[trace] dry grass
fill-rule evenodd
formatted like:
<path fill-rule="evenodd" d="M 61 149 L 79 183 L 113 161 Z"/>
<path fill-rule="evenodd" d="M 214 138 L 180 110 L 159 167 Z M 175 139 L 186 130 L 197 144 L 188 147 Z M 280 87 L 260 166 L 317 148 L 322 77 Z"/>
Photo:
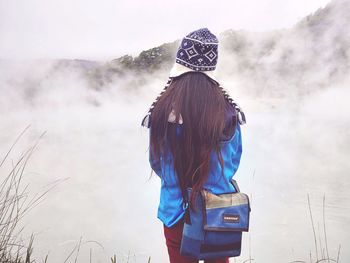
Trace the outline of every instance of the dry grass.
<path fill-rule="evenodd" d="M 57 183 L 41 193 L 37 193 L 30 200 L 27 192 L 28 184 L 23 188 L 21 184 L 25 168 L 27 165 L 29 160 L 42 137 L 44 136 L 45 132 L 41 134 L 34 144 L 24 151 L 16 161 L 11 160 L 11 168 L 9 172 L 2 172 L 5 162 L 10 162 L 9 157 L 15 146 L 20 139 L 30 126 L 27 126 L 17 137 L 12 145 L 0 162 L 0 177 L 2 180 L 0 184 L 0 263 L 31 263 L 36 261 L 31 258 L 32 257 L 34 236 L 32 233 L 28 245 L 22 244 L 24 243 L 20 236 L 24 228 L 24 227 L 18 229 L 19 222 L 28 212 L 44 200 L 44 197 Z"/>

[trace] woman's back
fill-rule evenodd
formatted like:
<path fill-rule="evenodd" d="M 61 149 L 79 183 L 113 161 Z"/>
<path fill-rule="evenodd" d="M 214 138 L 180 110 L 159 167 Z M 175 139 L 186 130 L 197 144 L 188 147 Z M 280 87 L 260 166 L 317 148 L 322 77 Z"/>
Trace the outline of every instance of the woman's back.
<path fill-rule="evenodd" d="M 187 203 L 192 208 L 201 190 L 205 189 L 215 194 L 235 192 L 231 180 L 238 168 L 242 152 L 242 141 L 240 124 L 245 124 L 245 117 L 238 104 L 233 101 L 216 79 L 215 72 L 218 56 L 218 38 L 205 27 L 187 34 L 181 42 L 176 54 L 175 62 L 170 72 L 168 82 L 164 89 L 153 103 L 148 113 L 142 121 L 142 125 L 150 128 L 150 143 L 149 160 L 152 168 L 161 179 L 161 192 L 158 210 L 158 217 L 164 224 L 164 232 L 168 249 L 170 263 L 191 263 L 199 261 L 180 255 L 180 244 L 182 233 L 183 220 Z M 222 258 L 211 262 L 219 263 L 228 262 L 228 258 Z M 187 189 L 191 187 L 190 196 L 187 196 Z"/>
<path fill-rule="evenodd" d="M 237 121 L 236 112 L 229 103 L 225 110 L 225 119 L 226 123 L 224 131 L 221 138 L 220 147 L 224 165 L 223 170 L 218 159 L 218 155 L 213 151 L 210 156 L 209 175 L 207 179 L 203 184 L 203 188 L 208 190 L 215 194 L 234 192 L 235 190 L 231 183 L 231 180 L 238 168 L 240 162 L 242 151 L 242 140 L 240 124 Z M 175 224 L 184 216 L 185 210 L 182 193 L 179 183 L 178 177 L 174 168 L 173 161 L 173 157 L 171 151 L 167 151 L 166 155 L 162 156 L 161 161 L 155 160 L 150 150 L 149 160 L 152 168 L 161 179 L 161 190 L 160 201 L 158 209 L 158 217 L 168 228 Z M 178 137 L 183 133 L 183 125 L 178 123 L 170 122 L 167 124 L 176 130 Z M 192 185 L 187 186 L 192 188 Z"/>

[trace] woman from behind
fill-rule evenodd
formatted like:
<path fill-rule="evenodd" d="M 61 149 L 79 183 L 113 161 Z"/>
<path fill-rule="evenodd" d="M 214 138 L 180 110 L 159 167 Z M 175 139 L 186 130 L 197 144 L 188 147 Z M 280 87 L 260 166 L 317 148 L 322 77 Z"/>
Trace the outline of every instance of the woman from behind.
<path fill-rule="evenodd" d="M 217 60 L 217 39 L 206 27 L 190 33 L 184 38 L 178 50 L 175 63 L 171 71 L 168 83 L 157 99 L 152 105 L 148 115 L 143 119 L 142 124 L 150 129 L 150 141 L 149 160 L 152 168 L 161 180 L 161 193 L 158 211 L 158 217 L 163 223 L 165 236 L 169 257 L 171 263 L 195 263 L 199 260 L 180 254 L 180 249 L 183 227 L 188 200 L 188 205 L 192 207 L 201 190 L 206 189 L 215 194 L 236 192 L 231 180 L 238 168 L 242 152 L 242 141 L 240 125 L 245 122 L 245 117 L 238 104 L 233 101 L 221 86 L 213 74 Z M 204 261 L 207 263 L 218 263 L 229 262 L 227 257 Z M 192 189 L 189 198 L 185 195 L 188 188 Z"/>

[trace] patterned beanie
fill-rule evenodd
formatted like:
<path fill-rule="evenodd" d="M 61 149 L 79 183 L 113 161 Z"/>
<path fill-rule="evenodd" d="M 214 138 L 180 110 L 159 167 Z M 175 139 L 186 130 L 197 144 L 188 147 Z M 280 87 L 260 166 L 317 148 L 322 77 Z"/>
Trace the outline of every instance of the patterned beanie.
<path fill-rule="evenodd" d="M 175 77 L 180 75 L 186 72 L 195 71 L 199 71 L 206 74 L 211 78 L 217 82 L 218 82 L 214 74 L 216 68 L 218 57 L 218 41 L 217 37 L 213 34 L 206 28 L 202 28 L 197 30 L 190 33 L 183 38 L 179 47 L 177 51 L 176 56 L 175 62 L 170 72 L 169 77 Z"/>
<path fill-rule="evenodd" d="M 177 51 L 175 62 L 172 68 L 171 68 L 168 80 L 165 86 L 152 104 L 148 112 L 141 122 L 141 126 L 150 128 L 151 124 L 151 114 L 159 99 L 171 84 L 174 78 L 188 72 L 200 72 L 205 74 L 212 79 L 218 84 L 218 88 L 222 91 L 225 100 L 229 102 L 236 111 L 238 117 L 238 121 L 241 125 L 246 123 L 245 115 L 240 106 L 235 102 L 221 85 L 215 76 L 215 71 L 218 58 L 218 40 L 215 35 L 210 32 L 207 28 L 202 28 L 190 33 L 182 39 L 181 43 Z M 173 122 L 174 116 L 170 113 L 168 121 Z M 182 120 L 180 118 L 180 124 L 182 124 Z"/>

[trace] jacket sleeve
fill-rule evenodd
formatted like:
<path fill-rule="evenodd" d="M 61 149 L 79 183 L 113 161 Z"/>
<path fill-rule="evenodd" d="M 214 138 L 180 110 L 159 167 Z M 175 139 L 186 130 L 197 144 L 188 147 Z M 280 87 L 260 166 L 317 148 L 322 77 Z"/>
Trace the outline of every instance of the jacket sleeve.
<path fill-rule="evenodd" d="M 151 144 L 149 144 L 150 148 L 149 146 L 149 162 L 151 167 L 159 177 L 161 177 L 162 171 L 160 162 L 154 159 L 153 156 L 152 152 L 151 151 Z M 151 132 L 151 127 L 149 130 L 149 136 Z M 149 138 L 149 143 L 150 141 L 150 136 Z"/>
<path fill-rule="evenodd" d="M 232 178 L 238 169 L 240 163 L 242 152 L 242 137 L 240 124 L 237 124 L 236 132 L 231 142 L 232 150 L 231 155 L 232 163 L 234 171 L 230 179 L 232 179 Z"/>

